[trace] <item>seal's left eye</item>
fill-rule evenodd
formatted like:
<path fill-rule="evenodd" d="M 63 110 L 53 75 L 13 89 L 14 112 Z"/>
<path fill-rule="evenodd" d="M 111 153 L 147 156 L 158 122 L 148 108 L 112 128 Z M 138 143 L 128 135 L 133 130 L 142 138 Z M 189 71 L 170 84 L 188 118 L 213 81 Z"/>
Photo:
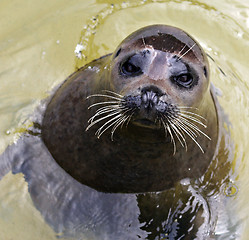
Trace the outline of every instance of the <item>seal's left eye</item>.
<path fill-rule="evenodd" d="M 142 70 L 140 66 L 138 65 L 141 65 L 137 58 L 133 56 L 128 59 L 123 63 L 122 63 L 120 68 L 121 74 L 130 77 L 134 77 L 139 75 L 142 74 Z"/>
<path fill-rule="evenodd" d="M 191 74 L 180 74 L 182 75 L 174 76 L 173 79 L 177 84 L 187 88 L 191 86 L 193 82 L 193 78 Z"/>

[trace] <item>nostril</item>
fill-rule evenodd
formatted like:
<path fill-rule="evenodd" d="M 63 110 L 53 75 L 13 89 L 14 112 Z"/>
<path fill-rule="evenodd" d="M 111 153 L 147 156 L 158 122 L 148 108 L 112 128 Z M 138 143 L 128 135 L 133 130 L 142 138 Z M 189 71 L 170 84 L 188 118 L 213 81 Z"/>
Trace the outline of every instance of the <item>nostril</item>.
<path fill-rule="evenodd" d="M 152 85 L 153 86 L 148 86 L 144 87 L 141 91 L 141 100 L 143 108 L 147 109 L 148 110 L 152 110 L 158 104 L 159 100 L 159 99 L 163 94 L 161 90 L 157 87 Z"/>
<path fill-rule="evenodd" d="M 154 96 L 152 98 L 153 103 L 156 104 L 158 103 L 158 97 L 155 93 Z"/>
<path fill-rule="evenodd" d="M 145 108 L 152 108 L 158 103 L 159 99 L 159 98 L 158 94 L 152 91 L 145 91 L 147 92 L 143 92 L 141 97 L 142 101 L 143 104 Z"/>
<path fill-rule="evenodd" d="M 143 93 L 142 94 L 142 102 L 145 103 L 148 101 L 148 97 L 147 92 Z"/>

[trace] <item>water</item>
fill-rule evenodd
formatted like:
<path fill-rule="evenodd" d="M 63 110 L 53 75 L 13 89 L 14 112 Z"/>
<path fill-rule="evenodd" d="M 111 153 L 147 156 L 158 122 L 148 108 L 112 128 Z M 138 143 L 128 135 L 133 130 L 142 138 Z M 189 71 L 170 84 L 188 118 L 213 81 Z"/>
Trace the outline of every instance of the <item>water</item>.
<path fill-rule="evenodd" d="M 248 154 L 249 144 L 247 138 L 248 134 L 249 100 L 248 94 L 249 86 L 249 65 L 247 61 L 249 38 L 249 4 L 246 0 L 242 1 L 155 1 L 115 1 L 114 6 L 112 1 L 72 1 L 68 2 L 64 0 L 52 1 L 7 1 L 3 0 L 0 4 L 0 22 L 1 26 L 0 43 L 0 115 L 0 151 L 4 152 L 7 146 L 17 141 L 19 137 L 31 123 L 30 119 L 41 100 L 48 96 L 52 89 L 65 79 L 73 71 L 88 62 L 105 54 L 112 52 L 123 38 L 136 29 L 150 24 L 159 23 L 176 26 L 185 30 L 197 39 L 210 57 L 211 80 L 220 91 L 219 101 L 231 124 L 226 127 L 231 130 L 232 147 L 234 151 L 232 158 L 231 182 L 219 188 L 226 193 L 226 211 L 235 214 L 239 222 L 235 225 L 230 222 L 230 236 L 225 235 L 224 224 L 220 224 L 217 239 L 247 239 L 249 222 L 248 187 L 249 183 L 247 173 L 249 169 Z M 57 239 L 54 231 L 48 219 L 44 215 L 37 201 L 31 198 L 23 173 L 15 174 L 8 172 L 0 182 L 1 191 L 0 196 L 0 239 Z M 76 57 L 74 51 L 77 44 L 82 45 L 81 60 Z M 132 197 L 125 200 L 124 205 L 133 201 Z M 30 189 L 35 186 L 35 182 L 29 182 Z M 235 237 L 238 231 L 242 231 L 241 237 Z M 77 229 L 72 232 L 67 234 L 73 236 Z M 22 152 L 21 148 L 16 150 L 17 154 Z M 57 226 L 53 228 L 59 230 L 62 226 Z M 36 173 L 33 168 L 31 175 Z M 227 145 L 226 151 L 231 150 Z M 63 204 L 58 198 L 58 203 Z M 48 197 L 47 202 L 52 201 Z M 79 240 L 83 236 L 77 236 Z M 91 224 L 89 219 L 89 229 Z"/>

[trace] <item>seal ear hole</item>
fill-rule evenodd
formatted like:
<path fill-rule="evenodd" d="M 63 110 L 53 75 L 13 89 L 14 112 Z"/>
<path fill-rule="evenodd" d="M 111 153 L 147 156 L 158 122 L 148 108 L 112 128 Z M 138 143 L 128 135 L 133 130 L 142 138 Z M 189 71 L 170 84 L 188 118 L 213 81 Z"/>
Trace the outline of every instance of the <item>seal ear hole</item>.
<path fill-rule="evenodd" d="M 207 74 L 208 75 L 206 66 L 204 66 L 204 69 L 203 67 L 205 77 L 207 78 Z"/>
<path fill-rule="evenodd" d="M 115 56 L 115 59 L 121 52 L 121 47 L 117 52 Z"/>

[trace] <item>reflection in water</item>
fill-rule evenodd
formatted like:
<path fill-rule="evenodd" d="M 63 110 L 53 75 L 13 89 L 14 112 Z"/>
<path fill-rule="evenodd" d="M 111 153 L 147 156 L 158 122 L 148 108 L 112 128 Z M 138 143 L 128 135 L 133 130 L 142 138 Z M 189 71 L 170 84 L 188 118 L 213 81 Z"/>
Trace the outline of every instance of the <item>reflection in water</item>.
<path fill-rule="evenodd" d="M 35 206 L 42 214 L 47 222 L 53 227 L 56 232 L 60 233 L 64 232 L 67 235 L 79 235 L 83 234 L 90 239 L 95 235 L 99 236 L 103 234 L 103 240 L 106 232 L 108 235 L 106 239 L 117 239 L 118 235 L 129 236 L 129 232 L 136 232 L 144 236 L 139 228 L 138 216 L 139 212 L 136 202 L 136 196 L 132 195 L 110 194 L 100 193 L 96 191 L 78 183 L 61 169 L 54 161 L 39 137 L 31 136 L 25 136 L 15 145 L 10 146 L 1 158 L 1 169 L 3 174 L 11 169 L 14 174 L 19 173 L 23 173 L 27 182 L 31 196 Z"/>
<path fill-rule="evenodd" d="M 150 233 L 147 239 L 195 239 L 193 238 L 202 239 L 208 233 L 212 231 L 209 225 L 209 207 L 207 201 L 200 195 L 196 194 L 195 190 L 189 185 L 187 186 L 179 186 L 175 189 L 166 192 L 145 194 L 138 195 L 138 204 L 141 212 L 139 218 L 140 222 L 145 222 L 145 225 L 141 228 Z"/>

